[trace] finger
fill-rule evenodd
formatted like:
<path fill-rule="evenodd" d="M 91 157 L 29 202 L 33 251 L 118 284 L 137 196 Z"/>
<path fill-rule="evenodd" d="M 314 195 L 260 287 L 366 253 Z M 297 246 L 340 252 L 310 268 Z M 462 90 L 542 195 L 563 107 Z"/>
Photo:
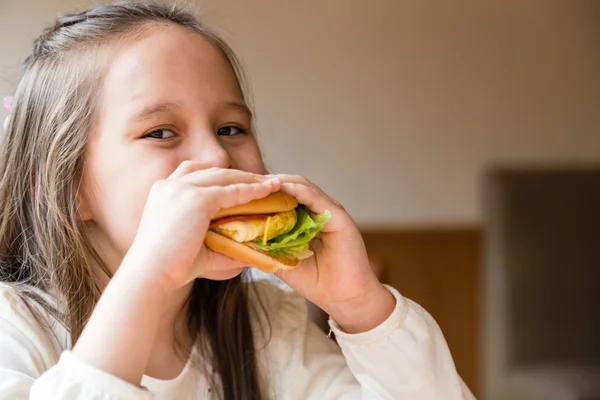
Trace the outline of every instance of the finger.
<path fill-rule="evenodd" d="M 316 188 L 320 190 L 317 185 L 316 185 L 304 177 L 299 175 L 285 174 L 279 174 L 275 175 L 271 175 L 271 176 L 275 176 L 279 178 L 280 179 L 282 183 L 295 183 L 302 184 Z"/>
<path fill-rule="evenodd" d="M 300 204 L 307 206 L 312 211 L 316 213 L 322 213 L 328 210 L 332 211 L 340 206 L 315 186 L 309 186 L 303 183 L 283 182 L 282 180 L 281 187 L 282 191 L 296 198 Z"/>
<path fill-rule="evenodd" d="M 169 177 L 169 179 L 176 178 L 180 178 L 192 172 L 201 170 L 205 170 L 214 167 L 209 164 L 191 160 L 186 160 L 181 163 Z"/>
<path fill-rule="evenodd" d="M 317 191 L 319 195 L 326 197 L 330 202 L 340 209 L 345 209 L 342 205 L 334 199 L 329 196 L 318 186 L 303 176 L 295 175 L 277 174 L 279 175 L 271 175 L 276 176 L 284 183 L 295 183 L 304 185 L 312 188 Z"/>
<path fill-rule="evenodd" d="M 329 196 L 318 186 L 304 177 L 299 175 L 281 174 L 277 175 L 270 175 L 273 176 L 277 176 L 281 180 L 283 184 L 288 183 L 294 183 L 306 186 L 312 189 L 317 192 L 316 195 L 325 197 L 334 205 L 343 210 L 343 206 L 334 199 Z M 318 213 L 318 211 L 313 210 L 313 211 Z"/>
<path fill-rule="evenodd" d="M 263 175 L 254 174 L 249 172 L 233 169 L 210 168 L 208 169 L 200 170 L 191 172 L 179 179 L 199 187 L 214 186 L 224 186 L 245 183 L 250 184 L 263 182 L 269 179 Z"/>
<path fill-rule="evenodd" d="M 232 207 L 245 204 L 251 201 L 263 198 L 274 192 L 279 191 L 282 183 L 276 178 L 258 183 L 238 183 L 225 186 L 215 186 L 205 189 L 210 192 L 217 206 L 221 209 L 231 208 Z"/>
<path fill-rule="evenodd" d="M 188 175 L 196 173 L 202 173 L 202 171 L 211 172 L 220 171 L 226 173 L 229 171 L 235 173 L 241 173 L 255 176 L 257 179 L 264 180 L 268 179 L 268 177 L 264 175 L 247 172 L 236 169 L 232 169 L 220 168 L 214 166 L 214 165 L 198 161 L 190 160 L 183 161 L 169 177 L 169 179 L 177 178 L 181 178 Z"/>

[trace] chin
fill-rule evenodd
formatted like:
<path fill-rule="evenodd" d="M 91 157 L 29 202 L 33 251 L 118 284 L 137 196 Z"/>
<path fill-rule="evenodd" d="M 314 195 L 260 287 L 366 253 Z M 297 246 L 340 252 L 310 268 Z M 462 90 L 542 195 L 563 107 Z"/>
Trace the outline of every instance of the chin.
<path fill-rule="evenodd" d="M 239 267 L 241 268 L 213 271 L 205 276 L 206 279 L 220 281 L 229 280 L 235 278 L 243 272 L 245 267 Z"/>
<path fill-rule="evenodd" d="M 227 280 L 235 278 L 242 273 L 247 265 L 243 261 L 234 260 L 221 254 L 216 253 L 208 268 L 203 277 L 210 280 Z"/>

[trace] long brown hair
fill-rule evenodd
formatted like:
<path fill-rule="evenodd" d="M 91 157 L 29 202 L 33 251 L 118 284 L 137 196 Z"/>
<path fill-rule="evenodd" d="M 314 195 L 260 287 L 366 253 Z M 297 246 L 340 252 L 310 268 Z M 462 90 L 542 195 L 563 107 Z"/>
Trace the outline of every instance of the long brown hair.
<path fill-rule="evenodd" d="M 36 40 L 33 51 L 23 64 L 23 73 L 16 90 L 13 108 L 0 151 L 0 280 L 16 288 L 25 297 L 38 301 L 64 324 L 71 334 L 72 345 L 77 341 L 101 293 L 92 270 L 98 266 L 111 275 L 87 239 L 85 229 L 77 219 L 76 195 L 83 168 L 85 150 L 97 116 L 99 84 L 103 69 L 102 49 L 115 41 L 133 37 L 144 32 L 158 22 L 178 24 L 203 36 L 222 52 L 236 74 L 241 88 L 244 82 L 241 70 L 233 52 L 216 34 L 203 25 L 193 13 L 180 7 L 151 2 L 124 1 L 111 4 L 97 5 L 84 12 L 61 17 Z M 247 286 L 238 277 L 227 281 L 196 280 L 187 303 L 187 324 L 190 332 L 199 338 L 200 354 L 208 358 L 217 375 L 218 391 L 225 399 L 261 399 L 262 395 L 250 319 Z M 30 288 L 40 289 L 58 301 L 56 306 L 46 302 Z"/>

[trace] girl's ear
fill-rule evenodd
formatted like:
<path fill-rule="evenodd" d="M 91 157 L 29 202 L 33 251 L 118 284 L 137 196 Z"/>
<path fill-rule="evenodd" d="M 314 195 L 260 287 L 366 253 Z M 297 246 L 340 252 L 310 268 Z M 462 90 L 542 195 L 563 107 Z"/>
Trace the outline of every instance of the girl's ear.
<path fill-rule="evenodd" d="M 78 221 L 84 222 L 88 221 L 92 219 L 92 215 L 88 200 L 85 195 L 84 196 L 80 190 L 76 194 L 77 213 L 77 217 Z"/>

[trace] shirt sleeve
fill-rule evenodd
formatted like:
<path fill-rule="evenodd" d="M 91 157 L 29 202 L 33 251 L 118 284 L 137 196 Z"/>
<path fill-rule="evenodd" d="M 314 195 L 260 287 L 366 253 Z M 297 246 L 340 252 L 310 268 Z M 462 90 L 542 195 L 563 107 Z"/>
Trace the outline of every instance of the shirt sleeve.
<path fill-rule="evenodd" d="M 63 352 L 47 321 L 41 320 L 42 314 L 36 319 L 31 310 L 14 290 L 5 286 L 0 286 L 0 400 L 43 400 L 51 398 L 57 400 L 149 400 L 154 398 L 149 392 L 134 386 L 118 378 L 108 374 L 81 361 L 68 351 Z"/>
<path fill-rule="evenodd" d="M 397 303 L 393 313 L 379 326 L 370 331 L 357 334 L 346 334 L 333 320 L 329 322 L 338 342 L 338 346 L 310 322 L 306 321 L 302 339 L 295 345 L 303 352 L 294 360 L 288 359 L 286 373 L 280 389 L 283 398 L 292 400 L 309 399 L 340 399 L 439 400 L 471 400 L 475 399 L 456 371 L 450 352 L 440 329 L 432 317 L 420 306 L 402 296 L 396 289 L 386 286 L 396 299 Z M 292 328 L 285 333 L 289 339 L 300 329 Z M 298 315 L 288 321 L 300 319 Z M 297 308 L 296 313 L 302 312 Z"/>
<path fill-rule="evenodd" d="M 344 333 L 336 323 L 330 319 L 330 324 L 352 373 L 361 385 L 363 398 L 376 399 L 423 399 L 474 400 L 474 397 L 457 373 L 450 351 L 439 327 L 431 315 L 416 303 L 403 297 L 399 292 L 390 286 L 386 286 L 396 299 L 397 303 L 395 309 L 388 319 L 379 326 L 370 331 L 353 335 Z"/>
<path fill-rule="evenodd" d="M 32 385 L 30 399 L 35 400 L 49 399 L 74 400 L 151 400 L 155 397 L 149 391 L 135 386 L 114 376 L 92 366 L 80 360 L 69 351 L 64 351 L 58 363 L 46 372 Z"/>

